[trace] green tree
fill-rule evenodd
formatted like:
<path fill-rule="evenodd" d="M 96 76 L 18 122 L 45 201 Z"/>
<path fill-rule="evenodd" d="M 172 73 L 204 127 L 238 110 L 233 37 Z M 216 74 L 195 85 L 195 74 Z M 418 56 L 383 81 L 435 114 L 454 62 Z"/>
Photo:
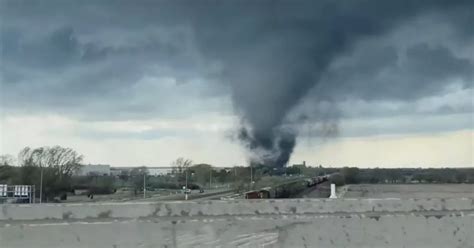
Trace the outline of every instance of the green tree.
<path fill-rule="evenodd" d="M 458 183 L 463 183 L 467 180 L 467 176 L 466 174 L 461 172 L 457 172 L 455 176 L 457 184 Z"/>
<path fill-rule="evenodd" d="M 17 178 L 18 176 L 18 172 L 16 168 L 14 165 L 15 161 L 12 155 L 1 155 L 0 158 L 0 183 L 5 183 L 9 184 L 14 182 Z"/>
<path fill-rule="evenodd" d="M 331 184 L 335 184 L 337 186 L 341 186 L 345 184 L 345 180 L 344 176 L 339 173 L 338 173 L 331 175 L 331 176 L 329 180 Z"/>
<path fill-rule="evenodd" d="M 198 164 L 194 165 L 189 168 L 189 172 L 191 172 L 193 176 L 192 177 L 192 181 L 197 184 L 201 186 L 208 185 L 212 181 L 211 177 L 215 176 L 215 172 L 213 176 L 212 166 L 208 164 Z"/>
<path fill-rule="evenodd" d="M 355 167 L 344 167 L 341 171 L 341 173 L 344 178 L 345 183 L 348 184 L 355 184 L 359 183 L 358 177 L 359 173 L 359 168 Z"/>
<path fill-rule="evenodd" d="M 143 192 L 144 181 L 148 175 L 149 173 L 148 169 L 146 167 L 142 166 L 143 167 L 138 167 L 131 170 L 130 173 L 130 177 L 133 189 L 134 189 L 134 195 L 137 195 L 139 191 L 142 192 Z"/>
<path fill-rule="evenodd" d="M 221 169 L 216 172 L 215 173 L 215 177 L 213 177 L 213 179 L 216 178 L 216 180 L 220 183 L 231 183 L 235 181 L 236 180 L 235 173 L 236 175 L 234 167 L 229 169 Z"/>
<path fill-rule="evenodd" d="M 297 166 L 293 165 L 294 166 L 288 167 L 286 169 L 286 174 L 291 175 L 297 175 L 301 174 L 301 168 Z"/>

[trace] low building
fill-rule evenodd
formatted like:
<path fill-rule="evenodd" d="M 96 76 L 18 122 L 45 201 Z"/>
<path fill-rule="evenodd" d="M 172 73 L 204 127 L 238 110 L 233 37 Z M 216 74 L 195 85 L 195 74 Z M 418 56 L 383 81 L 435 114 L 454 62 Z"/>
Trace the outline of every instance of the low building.
<path fill-rule="evenodd" d="M 82 167 L 80 171 L 77 174 L 77 175 L 82 176 L 89 176 L 93 175 L 98 176 L 107 176 L 111 175 L 111 172 L 110 165 L 103 165 L 99 164 L 95 165 L 90 164 Z"/>
<path fill-rule="evenodd" d="M 172 168 L 170 167 L 161 167 L 163 168 L 155 167 L 152 167 L 148 168 L 148 174 L 151 176 L 159 176 L 168 175 L 172 173 Z"/>
<path fill-rule="evenodd" d="M 119 176 L 125 173 L 128 175 L 129 172 L 127 171 L 123 172 L 124 170 L 117 168 L 111 168 L 111 176 Z"/>
<path fill-rule="evenodd" d="M 136 167 L 131 166 L 129 167 L 112 167 L 111 170 L 111 175 L 116 176 L 122 176 L 124 175 L 129 176 L 131 175 L 133 170 L 138 169 L 140 170 L 140 174 L 141 172 L 142 174 L 144 169 L 148 175 L 153 176 L 160 176 L 172 174 L 172 167 L 152 167 L 144 166 Z"/>

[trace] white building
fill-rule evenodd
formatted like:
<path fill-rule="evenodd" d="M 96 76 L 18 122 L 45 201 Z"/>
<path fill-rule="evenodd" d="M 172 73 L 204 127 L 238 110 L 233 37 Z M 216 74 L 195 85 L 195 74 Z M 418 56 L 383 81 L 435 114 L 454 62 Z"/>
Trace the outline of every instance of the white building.
<path fill-rule="evenodd" d="M 156 176 L 167 175 L 172 173 L 172 169 L 170 167 L 166 167 L 160 168 L 154 167 L 152 168 L 148 168 L 148 174 L 152 176 Z"/>
<path fill-rule="evenodd" d="M 112 167 L 110 171 L 110 174 L 114 176 L 126 175 L 130 175 L 133 170 L 135 169 L 139 169 L 142 171 L 144 167 L 145 169 L 147 174 L 151 176 L 158 176 L 167 175 L 172 173 L 172 168 L 170 167 L 146 167 L 140 166 L 142 167 Z"/>

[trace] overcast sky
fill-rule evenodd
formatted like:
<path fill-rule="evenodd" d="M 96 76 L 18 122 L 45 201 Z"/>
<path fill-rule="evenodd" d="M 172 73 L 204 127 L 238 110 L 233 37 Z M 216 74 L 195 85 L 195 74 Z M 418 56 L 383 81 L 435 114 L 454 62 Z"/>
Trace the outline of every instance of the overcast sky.
<path fill-rule="evenodd" d="M 284 148 L 279 144 L 291 134 L 297 139 L 289 164 L 298 163 L 304 160 L 310 165 L 375 167 L 409 167 L 474 166 L 473 157 L 474 30 L 473 1 L 265 1 L 106 1 L 74 1 L 44 0 L 40 1 L 0 0 L 1 31 L 0 154 L 16 154 L 25 146 L 33 147 L 59 145 L 73 148 L 84 155 L 86 163 L 102 163 L 117 166 L 168 166 L 172 160 L 182 156 L 200 162 L 221 166 L 246 165 L 251 158 L 261 155 L 282 157 Z M 249 130 L 249 137 L 242 140 L 241 129 Z M 269 148 L 263 141 L 271 140 Z"/>

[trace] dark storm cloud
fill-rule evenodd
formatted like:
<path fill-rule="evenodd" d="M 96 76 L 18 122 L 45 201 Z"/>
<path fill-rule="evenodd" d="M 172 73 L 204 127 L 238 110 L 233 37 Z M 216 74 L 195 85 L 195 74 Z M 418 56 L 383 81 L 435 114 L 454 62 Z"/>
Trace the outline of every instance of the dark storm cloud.
<path fill-rule="evenodd" d="M 295 130 L 286 128 L 287 117 L 306 95 L 318 82 L 323 83 L 320 79 L 333 60 L 343 52 L 350 49 L 355 42 L 364 37 L 383 34 L 407 19 L 411 18 L 421 12 L 450 7 L 433 1 L 431 4 L 402 2 L 390 3 L 380 2 L 344 2 L 344 4 L 324 2 L 305 4 L 284 2 L 264 7 L 267 11 L 258 11 L 258 17 L 252 16 L 244 21 L 230 21 L 218 26 L 211 25 L 212 15 L 201 23 L 197 22 L 195 26 L 204 26 L 204 32 L 198 36 L 202 41 L 198 43 L 212 50 L 206 53 L 227 63 L 222 76 L 230 82 L 235 106 L 243 118 L 244 125 L 239 135 L 264 163 L 280 166 L 286 162 L 287 154 L 293 150 Z M 440 81 L 454 74 L 470 72 L 471 66 L 469 61 L 455 58 L 441 48 L 443 58 L 462 66 L 451 73 L 429 76 L 430 71 L 426 70 L 419 73 L 412 66 L 421 67 L 423 62 L 403 67 L 407 74 L 418 73 L 418 78 L 405 83 L 391 82 L 386 89 L 382 86 L 379 91 L 374 90 L 374 85 L 365 85 L 362 81 L 352 87 L 344 88 L 344 82 L 324 82 L 321 95 L 329 94 L 333 100 L 345 92 L 356 96 L 361 92 L 381 92 L 379 98 L 384 98 L 392 94 L 404 97 L 407 93 L 419 96 L 428 91 L 432 95 L 441 89 L 429 83 L 435 79 Z M 385 54 L 378 54 L 380 60 L 396 63 L 397 55 L 392 51 Z M 409 63 L 431 58 L 421 58 L 409 53 Z M 370 64 L 363 68 L 358 68 L 357 72 L 372 74 Z M 261 6 L 245 7 L 243 13 L 252 13 Z M 427 48 L 424 55 L 429 56 L 439 51 Z M 416 83 L 422 83 L 427 86 L 412 88 Z M 213 12 L 223 13 L 228 9 L 219 9 Z M 436 66 L 437 70 L 451 70 L 455 68 L 440 68 Z M 293 145 L 281 147 L 281 143 Z M 342 70 L 336 70 L 335 74 L 339 74 Z M 210 26 L 213 31 L 207 31 Z"/>
<path fill-rule="evenodd" d="M 427 96 L 435 95 L 443 91 L 448 82 L 458 80 L 466 88 L 472 88 L 474 80 L 474 63 L 467 58 L 457 57 L 449 48 L 441 46 L 434 46 L 424 43 L 418 43 L 401 52 L 402 58 L 398 55 L 396 50 L 392 47 L 370 48 L 375 54 L 369 54 L 362 52 L 350 59 L 328 69 L 321 86 L 321 91 L 329 97 L 335 97 L 339 99 L 346 97 L 355 97 L 370 100 L 412 100 Z"/>
<path fill-rule="evenodd" d="M 468 81 L 472 81 L 472 76 L 474 75 L 473 64 L 468 59 L 462 58 L 457 58 L 447 47 L 432 47 L 425 43 L 426 44 L 418 44 L 407 49 L 406 53 L 407 59 L 407 63 L 406 67 L 413 73 L 417 73 L 424 79 L 425 83 L 432 81 L 435 79 L 446 79 L 450 77 L 459 77 Z"/>
<path fill-rule="evenodd" d="M 138 107 L 132 103 L 136 100 L 130 97 L 143 98 L 132 89 L 146 90 L 140 80 L 147 76 L 163 79 L 174 78 L 177 84 L 210 74 L 204 69 L 197 72 L 201 65 L 189 51 L 190 41 L 177 34 L 165 31 L 158 36 L 139 34 L 134 41 L 118 45 L 113 44 L 113 38 L 109 38 L 111 42 L 107 43 L 92 41 L 83 41 L 85 36 L 77 31 L 81 27 L 73 27 L 71 23 L 61 22 L 58 27 L 51 28 L 40 35 L 30 37 L 29 30 L 6 24 L 1 30 L 2 64 L 2 86 L 7 94 L 3 95 L 2 107 L 22 109 L 47 110 L 95 118 L 116 118 L 113 114 L 122 113 L 118 116 L 129 117 L 150 118 L 149 114 L 154 112 L 163 113 L 167 109 L 159 107 L 170 101 L 170 96 L 164 85 L 161 90 L 152 85 L 150 90 L 156 90 L 155 95 L 149 97 L 150 103 Z M 203 96 L 212 96 L 219 87 L 207 90 L 203 86 Z M 154 106 L 155 99 L 163 99 Z"/>
<path fill-rule="evenodd" d="M 472 87 L 472 60 L 455 55 L 448 47 L 420 43 L 404 49 L 383 45 L 359 57 L 350 55 L 360 41 L 373 37 L 381 37 L 419 16 L 436 13 L 447 21 L 458 33 L 457 40 L 471 39 L 468 25 L 471 18 L 465 10 L 473 7 L 472 1 L 260 1 L 89 1 L 85 2 L 45 1 L 37 2 L 5 1 L 2 13 L 6 22 L 2 26 L 2 48 L 4 61 L 2 86 L 7 93 L 5 105 L 11 108 L 29 103 L 53 109 L 66 106 L 84 111 L 80 104 L 91 106 L 91 116 L 106 102 L 129 110 L 135 106 L 126 104 L 126 93 L 133 87 L 143 89 L 145 94 L 153 88 L 158 98 L 169 99 L 169 91 L 161 94 L 158 86 L 140 87 L 141 81 L 146 75 L 161 78 L 172 77 L 180 84 L 194 78 L 209 80 L 207 94 L 218 94 L 228 86 L 236 112 L 242 117 L 242 126 L 239 135 L 258 161 L 278 167 L 286 163 L 295 145 L 297 132 L 290 124 L 296 120 L 311 119 L 333 123 L 337 116 L 332 106 L 319 108 L 323 102 L 330 103 L 342 98 L 411 100 L 441 93 L 447 80 L 461 80 L 464 87 Z M 315 111 L 295 114 L 295 110 L 305 97 L 314 97 Z M 111 107 L 108 116 L 122 112 Z M 137 104 L 138 108 L 146 111 L 146 105 Z M 154 102 L 158 106 L 167 101 Z M 326 124 L 333 131 L 334 124 Z M 343 57 L 350 57 L 344 63 Z M 175 97 L 184 97 L 177 93 Z"/>

